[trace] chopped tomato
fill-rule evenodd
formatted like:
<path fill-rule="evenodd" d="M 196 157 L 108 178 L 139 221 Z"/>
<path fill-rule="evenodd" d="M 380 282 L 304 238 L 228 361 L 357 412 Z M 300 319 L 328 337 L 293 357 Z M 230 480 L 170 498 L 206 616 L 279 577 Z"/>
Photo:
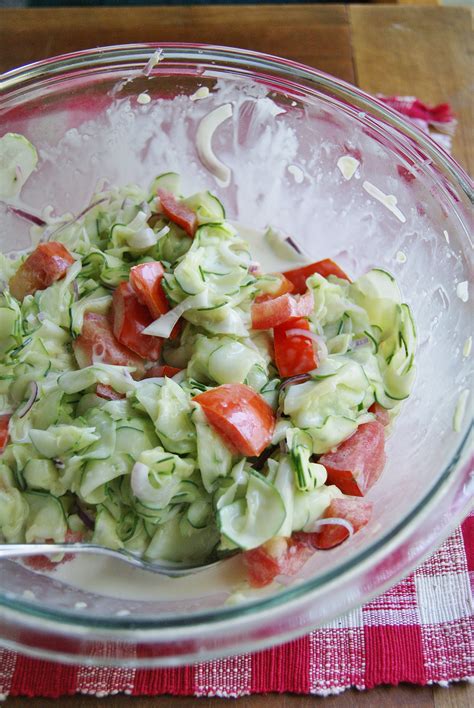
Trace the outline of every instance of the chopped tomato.
<path fill-rule="evenodd" d="M 367 524 L 370 519 L 372 513 L 373 503 L 356 497 L 345 497 L 343 498 L 337 498 L 332 500 L 323 517 L 327 519 L 342 519 L 350 523 L 355 533 Z M 301 533 L 296 535 L 303 541 L 306 541 L 316 549 L 326 550 L 335 547 L 347 539 L 350 535 L 349 529 L 342 525 L 338 523 L 321 526 L 320 531 L 312 533 Z"/>
<path fill-rule="evenodd" d="M 7 445 L 9 436 L 9 421 L 11 417 L 9 414 L 0 415 L 0 455 L 4 451 Z"/>
<path fill-rule="evenodd" d="M 274 340 L 275 362 L 281 377 L 287 377 L 308 372 L 314 369 L 318 366 L 318 360 L 312 339 L 301 334 L 291 334 L 291 331 L 296 329 L 310 331 L 310 327 L 307 319 L 299 318 L 301 319 L 291 320 L 274 328 Z"/>
<path fill-rule="evenodd" d="M 169 311 L 170 307 L 162 286 L 162 281 L 164 273 L 164 269 L 159 261 L 141 263 L 131 268 L 130 273 L 130 283 L 141 303 L 147 307 L 152 315 L 155 319 Z"/>
<path fill-rule="evenodd" d="M 172 377 L 179 373 L 182 369 L 167 365 L 156 365 L 147 370 L 145 378 L 162 377 Z"/>
<path fill-rule="evenodd" d="M 163 189 L 159 189 L 158 194 L 163 212 L 168 218 L 182 228 L 190 237 L 194 237 L 198 225 L 196 213 L 191 209 L 180 201 L 170 192 Z"/>
<path fill-rule="evenodd" d="M 307 288 L 306 283 L 307 278 L 308 278 L 316 272 L 326 278 L 330 275 L 334 275 L 340 278 L 350 281 L 349 277 L 345 273 L 335 262 L 330 259 L 325 259 L 315 263 L 288 271 L 284 273 L 284 276 L 294 284 L 295 292 L 301 294 L 305 292 Z"/>
<path fill-rule="evenodd" d="M 261 330 L 273 328 L 289 321 L 308 316 L 313 310 L 314 301 L 312 292 L 308 290 L 304 295 L 295 297 L 288 293 L 272 299 L 261 302 L 255 302 L 252 306 L 251 312 L 252 322 L 252 328 Z"/>
<path fill-rule="evenodd" d="M 111 386 L 99 383 L 96 386 L 96 395 L 107 400 L 117 400 L 124 399 L 125 395 L 114 390 Z"/>
<path fill-rule="evenodd" d="M 141 303 L 130 284 L 122 281 L 114 291 L 112 308 L 113 332 L 118 341 L 140 356 L 151 361 L 156 361 L 160 356 L 163 340 L 162 338 L 142 334 L 142 330 L 152 323 L 153 319 L 147 307 Z"/>
<path fill-rule="evenodd" d="M 295 537 L 289 538 L 278 537 L 270 540 L 259 547 L 243 553 L 243 560 L 247 570 L 247 576 L 251 587 L 264 587 L 273 581 L 275 577 L 282 574 L 290 576 L 295 575 L 313 553 L 309 544 Z"/>
<path fill-rule="evenodd" d="M 293 291 L 295 286 L 282 274 L 272 274 L 277 275 L 279 279 L 279 283 L 275 284 L 275 288 L 272 292 L 268 292 L 260 294 L 255 298 L 255 302 L 261 302 L 272 299 Z"/>
<path fill-rule="evenodd" d="M 140 264 L 131 268 L 130 275 L 130 283 L 141 303 L 147 307 L 154 319 L 158 318 L 170 310 L 170 306 L 165 294 L 162 284 L 162 280 L 164 273 L 164 269 L 159 261 Z M 170 339 L 174 339 L 180 334 L 181 328 L 180 322 L 177 322 L 170 335 Z"/>
<path fill-rule="evenodd" d="M 261 396 L 248 386 L 243 384 L 225 384 L 197 395 L 193 400 L 201 406 L 209 423 L 231 448 L 242 455 L 251 456 L 258 456 L 270 443 L 274 428 L 275 420 L 272 408 Z"/>
<path fill-rule="evenodd" d="M 324 465 L 328 473 L 327 483 L 336 485 L 345 494 L 357 496 L 364 496 L 377 480 L 383 469 L 386 460 L 384 448 L 385 439 L 383 426 L 378 420 L 360 425 L 352 436 L 340 444 L 334 452 L 325 453 L 319 460 L 320 464 Z"/>
<path fill-rule="evenodd" d="M 368 410 L 376 416 L 376 420 L 380 422 L 383 426 L 387 426 L 390 421 L 390 416 L 388 410 L 381 406 L 379 403 L 375 402 Z"/>
<path fill-rule="evenodd" d="M 144 371 L 144 361 L 115 338 L 109 318 L 105 315 L 91 312 L 85 312 L 81 335 L 73 343 L 73 348 L 76 359 L 81 368 L 91 365 L 95 360 L 114 365 L 135 367 L 134 378 L 142 378 Z"/>
<path fill-rule="evenodd" d="M 9 286 L 11 294 L 20 301 L 27 295 L 33 294 L 38 290 L 44 290 L 65 275 L 68 268 L 74 261 L 73 257 L 64 245 L 58 242 L 40 243 L 36 248 L 27 258 L 10 280 Z"/>
<path fill-rule="evenodd" d="M 46 555 L 30 556 L 23 559 L 24 564 L 34 570 L 47 572 L 53 570 L 60 564 L 71 561 L 76 555 L 67 552 L 59 562 L 55 562 Z M 65 543 L 80 543 L 83 539 L 83 535 L 79 532 L 74 532 L 67 530 L 65 537 Z M 54 543 L 53 539 L 46 539 L 44 543 Z"/>

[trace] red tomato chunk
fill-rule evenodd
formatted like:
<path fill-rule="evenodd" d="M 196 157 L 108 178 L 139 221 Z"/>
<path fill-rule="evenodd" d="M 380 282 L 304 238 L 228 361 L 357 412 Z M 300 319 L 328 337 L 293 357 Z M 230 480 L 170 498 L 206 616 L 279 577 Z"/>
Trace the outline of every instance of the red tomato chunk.
<path fill-rule="evenodd" d="M 360 425 L 354 434 L 339 445 L 335 451 L 323 454 L 319 461 L 326 468 L 328 476 L 327 483 L 336 485 L 345 494 L 357 496 L 364 496 L 377 480 L 382 472 L 386 459 L 384 447 L 385 442 L 384 427 L 378 420 Z"/>
<path fill-rule="evenodd" d="M 156 365 L 147 370 L 145 378 L 164 377 L 172 377 L 179 373 L 182 369 L 167 365 Z"/>
<path fill-rule="evenodd" d="M 252 306 L 251 314 L 252 320 L 252 328 L 260 330 L 269 329 L 276 327 L 289 321 L 309 316 L 313 310 L 314 302 L 312 291 L 308 291 L 303 295 L 297 298 L 288 293 L 272 299 L 261 302 L 255 302 Z"/>
<path fill-rule="evenodd" d="M 44 290 L 58 280 L 64 277 L 68 268 L 74 261 L 73 257 L 64 245 L 58 242 L 41 243 L 26 259 L 11 279 L 9 285 L 11 294 L 20 301 L 27 295 L 33 294 L 38 290 Z"/>
<path fill-rule="evenodd" d="M 333 499 L 322 518 L 333 519 L 342 519 L 350 523 L 355 533 L 365 526 L 369 522 L 372 512 L 373 504 L 369 501 L 360 499 L 359 497 L 346 497 Z M 334 547 L 340 544 L 350 536 L 350 530 L 343 525 L 334 523 L 322 526 L 318 532 L 297 534 L 298 538 L 308 543 L 316 549 L 326 550 Z"/>
<path fill-rule="evenodd" d="M 376 416 L 376 420 L 386 427 L 390 421 L 390 416 L 388 410 L 382 407 L 379 403 L 375 402 L 368 410 Z"/>
<path fill-rule="evenodd" d="M 153 318 L 157 318 L 166 313 L 170 309 L 169 304 L 162 286 L 162 281 L 164 273 L 164 269 L 159 261 L 140 264 L 131 268 L 130 273 L 130 283 L 141 303 L 147 307 Z"/>
<path fill-rule="evenodd" d="M 4 451 L 7 445 L 9 436 L 9 421 L 11 417 L 9 414 L 0 415 L 0 455 Z"/>
<path fill-rule="evenodd" d="M 194 237 L 198 224 L 195 212 L 176 198 L 172 193 L 160 188 L 158 194 L 163 212 L 169 219 L 182 228 L 190 237 Z"/>
<path fill-rule="evenodd" d="M 97 359 L 107 364 L 135 367 L 134 378 L 140 378 L 144 372 L 144 363 L 142 359 L 116 339 L 113 333 L 111 322 L 107 316 L 91 312 L 85 312 L 83 326 L 81 334 L 73 343 L 73 350 L 79 367 L 83 368 L 90 365 Z"/>
<path fill-rule="evenodd" d="M 140 356 L 151 361 L 159 360 L 163 341 L 161 338 L 142 334 L 142 330 L 152 323 L 153 319 L 146 306 L 142 305 L 130 284 L 122 281 L 114 291 L 112 308 L 113 332 L 118 341 Z"/>
<path fill-rule="evenodd" d="M 273 411 L 266 401 L 250 387 L 243 384 L 226 384 L 197 395 L 193 400 L 200 404 L 209 423 L 232 449 L 243 455 L 250 456 L 259 456 L 271 441 L 275 423 Z"/>
<path fill-rule="evenodd" d="M 287 538 L 279 537 L 270 540 L 261 546 L 243 553 L 243 560 L 247 570 L 247 576 L 251 587 L 263 587 L 269 584 L 279 575 L 291 576 L 296 574 L 313 553 L 308 544 L 295 537 Z"/>
<path fill-rule="evenodd" d="M 120 393 L 114 390 L 111 386 L 99 383 L 96 386 L 96 395 L 104 399 L 109 400 L 120 400 L 125 398 L 125 394 Z"/>
<path fill-rule="evenodd" d="M 326 278 L 330 275 L 334 275 L 338 277 L 350 281 L 349 277 L 345 273 L 335 262 L 330 259 L 325 259 L 309 265 L 291 270 L 284 273 L 285 277 L 293 283 L 296 292 L 301 294 L 305 292 L 307 288 L 306 283 L 307 278 L 308 278 L 316 272 Z"/>
<path fill-rule="evenodd" d="M 45 555 L 31 556 L 24 558 L 24 564 L 34 570 L 46 572 L 54 570 L 59 565 L 74 559 L 75 555 L 76 554 L 68 553 L 63 556 L 62 561 L 56 562 Z M 71 544 L 83 542 L 83 535 L 79 532 L 74 532 L 67 530 L 65 538 L 65 543 L 69 543 Z M 53 539 L 46 539 L 44 543 L 54 543 Z M 38 539 L 37 542 L 43 542 L 42 539 Z"/>
<path fill-rule="evenodd" d="M 255 298 L 255 302 L 257 303 L 272 299 L 293 291 L 294 289 L 293 283 L 291 283 L 283 274 L 277 273 L 279 274 L 273 274 L 279 276 L 280 282 L 273 292 L 264 293 L 260 294 Z"/>
<path fill-rule="evenodd" d="M 314 369 L 318 366 L 318 359 L 314 349 L 315 345 L 312 339 L 301 334 L 288 334 L 295 329 L 310 331 L 308 320 L 300 318 L 301 319 L 291 320 L 274 328 L 274 340 L 275 362 L 281 377 L 287 377 L 308 372 Z"/>

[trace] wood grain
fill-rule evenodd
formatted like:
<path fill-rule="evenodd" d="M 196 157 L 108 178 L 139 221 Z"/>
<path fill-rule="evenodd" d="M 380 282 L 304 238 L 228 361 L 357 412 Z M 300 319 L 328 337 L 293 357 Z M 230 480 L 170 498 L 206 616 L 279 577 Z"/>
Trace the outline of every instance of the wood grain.
<path fill-rule="evenodd" d="M 59 700 L 46 699 L 9 698 L 7 708 L 85 708 L 150 708 L 158 706 L 162 708 L 215 708 L 218 703 L 235 706 L 240 708 L 313 708 L 318 704 L 323 708 L 424 708 L 468 708 L 474 704 L 474 686 L 462 683 L 445 688 L 428 686 L 424 687 L 406 685 L 378 687 L 366 692 L 350 690 L 336 696 L 329 696 L 319 700 L 314 696 L 298 696 L 287 694 L 279 694 L 257 695 L 234 700 L 230 703 L 228 699 L 160 696 L 160 697 L 143 697 L 115 696 L 104 698 L 98 698 L 85 696 L 63 697 Z"/>
<path fill-rule="evenodd" d="M 473 97 L 472 28 L 469 8 L 446 7 L 369 6 L 356 5 L 349 8 L 357 84 L 370 93 L 382 92 L 386 94 L 415 95 L 426 102 L 434 104 L 445 102 L 451 103 L 459 119 L 453 146 L 454 155 L 472 175 L 474 168 L 474 144 L 472 138 Z"/>
<path fill-rule="evenodd" d="M 108 8 L 74 8 L 3 10 L 0 23 L 0 71 L 50 56 L 96 46 L 124 43 L 177 41 L 214 43 L 251 49 L 276 54 L 306 63 L 350 81 L 354 79 L 347 13 L 343 6 L 242 6 L 237 10 L 231 6 L 212 6 Z"/>

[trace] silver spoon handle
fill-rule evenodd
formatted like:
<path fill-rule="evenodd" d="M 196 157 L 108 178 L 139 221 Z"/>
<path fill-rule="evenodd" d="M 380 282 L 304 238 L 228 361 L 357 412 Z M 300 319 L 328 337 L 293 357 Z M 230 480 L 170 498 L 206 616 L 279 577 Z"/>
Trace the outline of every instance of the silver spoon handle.
<path fill-rule="evenodd" d="M 109 556 L 136 567 L 170 577 L 179 577 L 199 572 L 216 565 L 222 561 L 216 561 L 206 565 L 198 565 L 145 560 L 124 549 L 116 550 L 97 545 L 81 543 L 75 544 L 60 543 L 48 544 L 0 544 L 0 559 L 41 555 L 53 555 L 59 553 L 91 553 Z"/>
<path fill-rule="evenodd" d="M 60 543 L 48 544 L 44 543 L 40 544 L 0 544 L 0 558 L 31 556 L 42 555 L 49 555 L 66 552 L 107 552 L 111 551 L 115 554 L 112 550 L 90 544 L 74 544 Z"/>

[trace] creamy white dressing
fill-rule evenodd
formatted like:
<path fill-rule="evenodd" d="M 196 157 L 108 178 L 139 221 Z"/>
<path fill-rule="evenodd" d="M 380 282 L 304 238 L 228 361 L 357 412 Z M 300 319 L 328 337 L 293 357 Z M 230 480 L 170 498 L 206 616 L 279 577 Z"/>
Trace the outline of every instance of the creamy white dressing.
<path fill-rule="evenodd" d="M 458 298 L 463 302 L 467 302 L 469 298 L 468 285 L 468 281 L 463 281 L 459 283 L 458 283 L 456 287 L 456 293 Z"/>
<path fill-rule="evenodd" d="M 460 433 L 465 414 L 467 403 L 469 397 L 470 391 L 466 387 L 460 394 L 457 401 L 454 412 L 453 419 L 453 431 Z"/>
<path fill-rule="evenodd" d="M 304 180 L 304 173 L 302 169 L 296 165 L 292 165 L 294 164 L 288 166 L 288 172 L 293 176 L 294 180 L 297 184 L 301 184 Z"/>
<path fill-rule="evenodd" d="M 266 236 L 268 232 L 252 228 L 237 222 L 231 222 L 238 232 L 241 237 L 248 242 L 252 259 L 259 264 L 264 272 L 281 272 L 308 263 L 310 259 L 303 253 L 298 253 L 289 243 L 285 241 L 285 237 L 272 230 L 273 238 Z"/>
<path fill-rule="evenodd" d="M 406 254 L 402 251 L 398 251 L 396 255 L 396 261 L 401 264 L 402 264 L 406 263 L 407 259 L 407 258 Z"/>
<path fill-rule="evenodd" d="M 123 600 L 148 601 L 172 601 L 199 596 L 203 597 L 226 594 L 243 581 L 244 573 L 240 557 L 234 557 L 208 570 L 180 578 L 171 578 L 136 568 L 118 560 L 98 555 L 77 555 L 73 560 L 57 566 L 49 575 L 62 582 L 82 590 Z M 124 611 L 120 610 L 122 617 Z"/>
<path fill-rule="evenodd" d="M 370 182 L 366 180 L 364 181 L 362 186 L 367 193 L 378 201 L 397 217 L 401 223 L 406 223 L 406 217 L 397 206 L 397 199 L 395 195 L 386 194 L 381 190 Z"/>
<path fill-rule="evenodd" d="M 142 105 L 145 105 L 151 102 L 151 98 L 149 94 L 145 92 L 141 92 L 137 97 L 137 102 Z"/>
<path fill-rule="evenodd" d="M 196 146 L 199 157 L 204 166 L 208 169 L 215 178 L 218 184 L 225 187 L 230 183 L 231 173 L 230 168 L 226 165 L 215 155 L 212 145 L 212 140 L 215 132 L 222 123 L 232 116 L 233 112 L 232 104 L 228 103 L 220 106 L 209 113 L 202 118 L 197 130 L 196 137 Z"/>
<path fill-rule="evenodd" d="M 196 90 L 194 94 L 193 94 L 189 97 L 191 101 L 195 101 L 202 100 L 208 97 L 210 94 L 209 88 L 206 86 L 202 86 Z"/>
<path fill-rule="evenodd" d="M 337 162 L 337 167 L 346 181 L 350 180 L 355 174 L 360 164 L 360 162 L 355 158 L 349 155 L 344 155 L 339 158 Z"/>

